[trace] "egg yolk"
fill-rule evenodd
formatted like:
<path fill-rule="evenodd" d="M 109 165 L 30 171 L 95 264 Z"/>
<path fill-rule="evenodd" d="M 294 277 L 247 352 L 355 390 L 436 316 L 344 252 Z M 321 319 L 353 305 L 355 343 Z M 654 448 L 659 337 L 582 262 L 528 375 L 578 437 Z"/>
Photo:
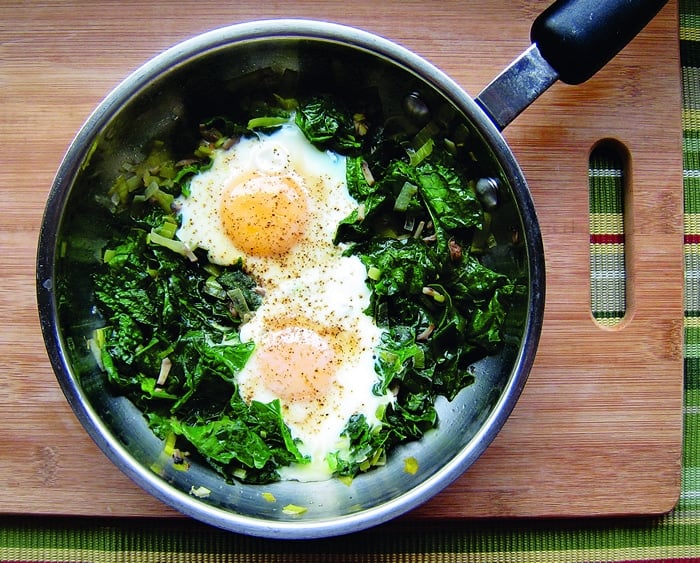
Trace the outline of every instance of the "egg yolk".
<path fill-rule="evenodd" d="M 326 339 L 313 330 L 299 327 L 289 327 L 272 332 L 257 350 L 260 372 L 266 387 L 286 404 L 298 401 L 312 401 L 325 397 L 331 384 L 337 363 L 335 351 Z"/>
<path fill-rule="evenodd" d="M 221 205 L 221 217 L 226 234 L 239 249 L 250 255 L 268 257 L 287 253 L 302 237 L 306 229 L 308 221 L 308 204 L 304 191 L 297 181 L 289 176 L 280 174 L 268 175 L 254 173 L 241 179 L 236 179 L 226 188 Z"/>

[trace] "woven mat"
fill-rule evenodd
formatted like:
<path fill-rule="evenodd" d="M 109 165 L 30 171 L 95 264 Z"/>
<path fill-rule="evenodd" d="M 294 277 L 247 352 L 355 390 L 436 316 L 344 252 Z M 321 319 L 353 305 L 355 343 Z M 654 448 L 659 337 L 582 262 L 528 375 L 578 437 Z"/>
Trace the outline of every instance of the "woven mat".
<path fill-rule="evenodd" d="M 230 534 L 186 520 L 127 520 L 0 518 L 0 561 L 95 562 L 258 562 L 375 561 L 398 562 L 416 561 L 522 562 L 700 562 L 700 0 L 680 0 L 680 22 L 683 105 L 686 275 L 684 445 L 681 498 L 675 510 L 663 517 L 616 520 L 558 521 L 493 521 L 474 523 L 421 524 L 396 522 L 353 535 L 325 540 L 297 542 L 272 541 Z M 622 225 L 621 171 L 613 155 L 602 152 L 593 157 L 590 175 L 591 199 L 591 260 L 594 316 L 602 323 L 615 324 L 624 313 L 624 258 L 621 247 Z"/>

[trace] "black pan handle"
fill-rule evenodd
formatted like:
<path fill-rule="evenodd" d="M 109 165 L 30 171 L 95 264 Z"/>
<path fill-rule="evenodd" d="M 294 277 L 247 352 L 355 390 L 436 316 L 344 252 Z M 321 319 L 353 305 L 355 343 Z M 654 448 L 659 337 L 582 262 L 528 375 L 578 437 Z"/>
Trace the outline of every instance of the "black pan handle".
<path fill-rule="evenodd" d="M 650 22 L 668 0 L 557 0 L 538 16 L 531 27 L 532 45 L 515 60 L 484 89 L 475 100 L 499 130 L 503 129 L 557 80 L 570 84 L 579 84 L 587 80 L 606 64 Z"/>
<path fill-rule="evenodd" d="M 576 0 L 557 0 L 542 13 L 534 22 L 531 29 L 531 41 L 537 45 L 542 56 L 555 70 L 563 82 L 570 84 L 579 84 L 589 79 L 606 64 L 645 27 L 667 2 L 666 0 Z"/>

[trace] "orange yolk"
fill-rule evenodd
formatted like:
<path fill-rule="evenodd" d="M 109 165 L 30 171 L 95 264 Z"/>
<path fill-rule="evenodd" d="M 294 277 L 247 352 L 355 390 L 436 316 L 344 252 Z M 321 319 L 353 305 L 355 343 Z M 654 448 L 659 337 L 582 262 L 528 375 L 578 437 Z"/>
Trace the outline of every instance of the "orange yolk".
<path fill-rule="evenodd" d="M 225 231 L 236 247 L 250 255 L 267 257 L 286 253 L 298 242 L 305 232 L 308 220 L 308 209 L 306 197 L 302 188 L 292 177 L 281 175 L 263 175 L 254 173 L 241 179 L 234 180 L 225 190 L 221 206 L 221 216 Z"/>
<path fill-rule="evenodd" d="M 332 347 L 326 339 L 311 329 L 296 327 L 288 327 L 269 334 L 264 343 L 257 350 L 260 372 L 267 389 L 272 392 L 287 404 L 297 401 L 311 401 L 323 398 L 331 385 L 337 362 L 336 355 Z"/>

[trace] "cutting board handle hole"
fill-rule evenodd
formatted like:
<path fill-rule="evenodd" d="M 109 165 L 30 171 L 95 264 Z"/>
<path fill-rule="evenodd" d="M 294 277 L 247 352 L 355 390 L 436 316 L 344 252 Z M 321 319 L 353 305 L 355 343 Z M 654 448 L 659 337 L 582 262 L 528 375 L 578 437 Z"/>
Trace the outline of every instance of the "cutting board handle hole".
<path fill-rule="evenodd" d="M 591 313 L 597 324 L 606 328 L 619 328 L 627 313 L 628 299 L 627 261 L 625 239 L 625 203 L 628 180 L 629 151 L 622 143 L 614 139 L 603 139 L 594 145 L 589 154 L 589 215 L 590 241 L 589 245 L 590 263 Z"/>

